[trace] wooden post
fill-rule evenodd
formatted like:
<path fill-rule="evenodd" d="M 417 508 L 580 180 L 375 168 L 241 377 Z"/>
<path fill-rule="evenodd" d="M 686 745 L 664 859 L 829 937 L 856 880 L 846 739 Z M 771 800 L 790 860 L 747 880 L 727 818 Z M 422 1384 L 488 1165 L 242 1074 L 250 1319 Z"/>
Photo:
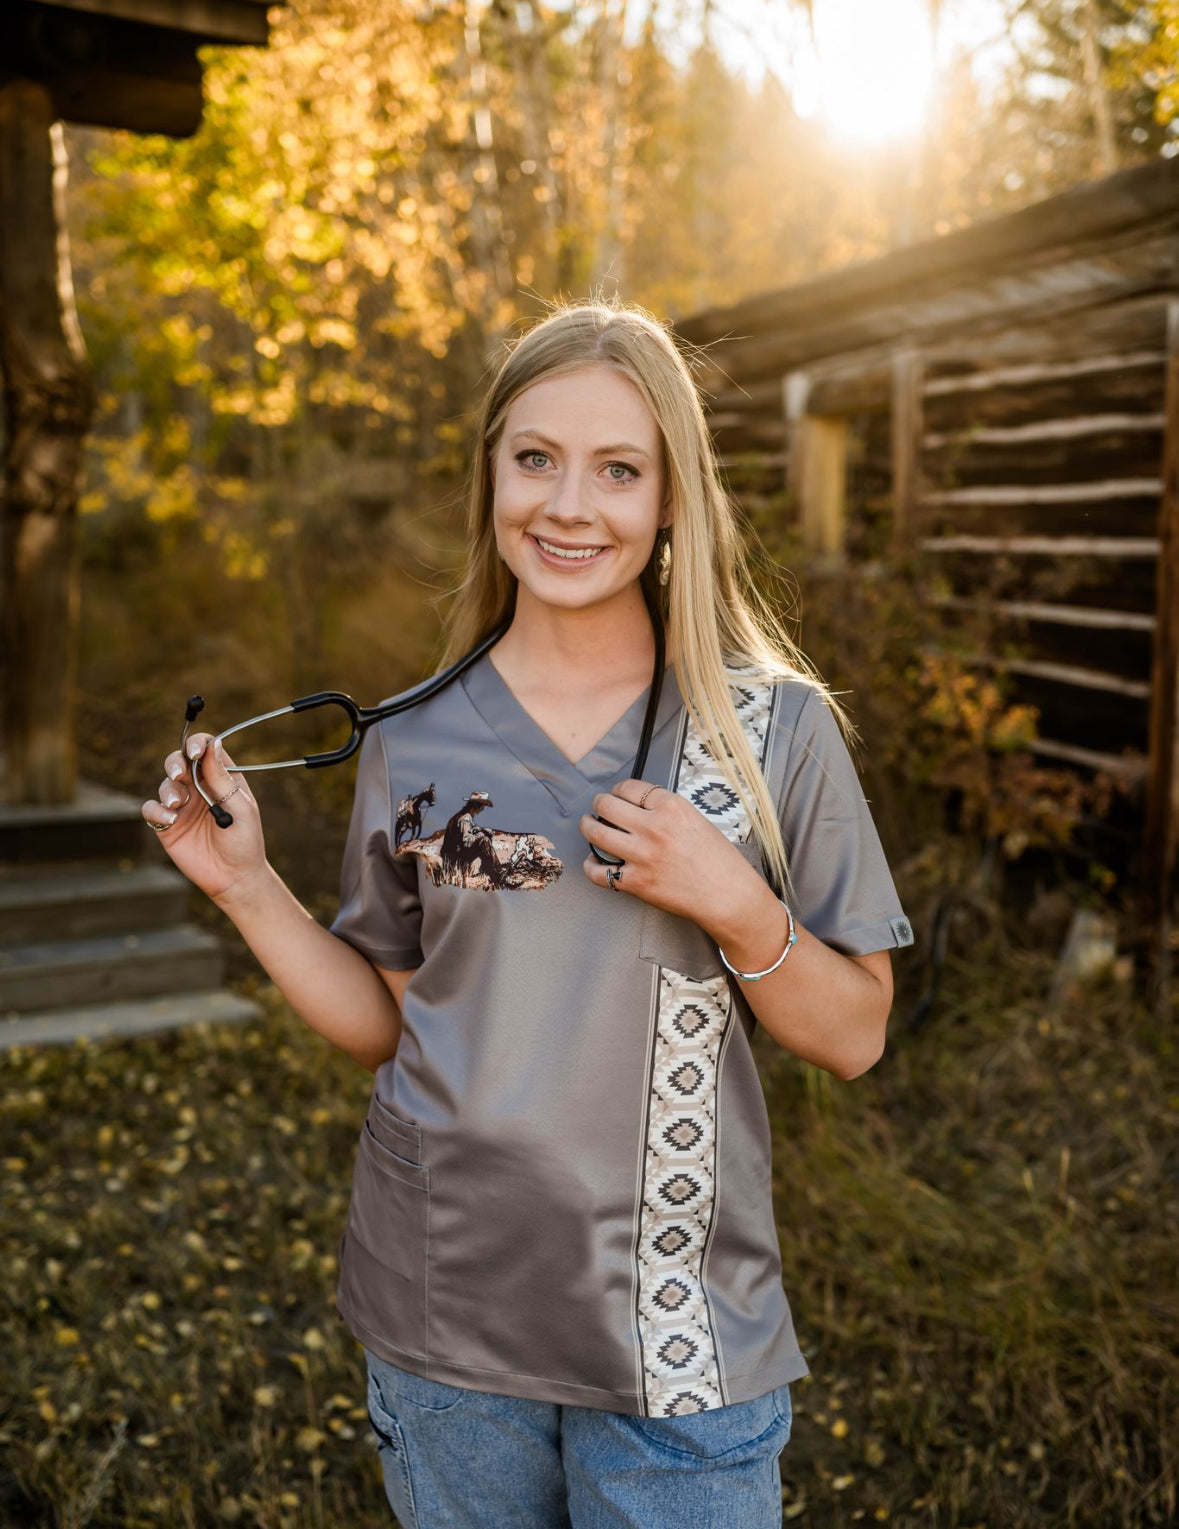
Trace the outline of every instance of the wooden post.
<path fill-rule="evenodd" d="M 1170 945 L 1179 843 L 1179 301 L 1171 301 L 1167 310 L 1167 359 L 1164 408 L 1165 418 L 1156 592 L 1155 624 L 1150 689 L 1150 733 L 1144 849 L 1146 922 L 1150 937 L 1153 996 L 1158 1006 L 1166 1005 L 1172 966 Z"/>
<path fill-rule="evenodd" d="M 10 805 L 64 804 L 74 800 L 77 765 L 75 711 L 79 577 L 76 531 L 76 499 L 84 441 L 94 410 L 94 387 L 74 309 L 63 203 L 66 174 L 64 139 L 46 85 L 16 78 L 0 88 L 0 365 L 7 414 L 0 598 L 4 653 L 0 687 L 4 797 Z"/>
<path fill-rule="evenodd" d="M 846 516 L 847 428 L 844 418 L 813 415 L 806 412 L 809 386 L 805 373 L 795 372 L 784 378 L 783 397 L 787 423 L 788 457 L 788 489 L 798 511 L 803 543 L 807 548 L 837 563 L 845 551 Z"/>
<path fill-rule="evenodd" d="M 809 393 L 809 378 L 805 371 L 794 371 L 782 378 L 782 398 L 785 423 L 786 467 L 785 487 L 792 513 L 800 516 L 802 495 L 802 423 L 805 418 Z"/>
<path fill-rule="evenodd" d="M 923 362 L 920 353 L 908 347 L 895 353 L 892 365 L 891 448 L 893 503 L 892 554 L 901 559 L 909 549 L 918 520 L 921 488 L 920 466 L 923 429 Z"/>

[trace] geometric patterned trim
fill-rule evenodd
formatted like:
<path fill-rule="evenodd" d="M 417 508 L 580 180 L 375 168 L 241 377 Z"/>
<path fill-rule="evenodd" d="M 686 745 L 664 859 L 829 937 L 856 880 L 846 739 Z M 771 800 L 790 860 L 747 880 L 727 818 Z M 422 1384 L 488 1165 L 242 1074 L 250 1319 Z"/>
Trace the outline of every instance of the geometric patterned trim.
<path fill-rule="evenodd" d="M 638 1319 L 646 1410 L 648 1416 L 673 1416 L 725 1406 L 718 1350 L 703 1278 L 703 1263 L 714 1219 L 719 1062 L 732 1018 L 732 994 L 725 975 L 698 980 L 661 966 L 658 978 L 658 1014 L 647 1109 L 647 1127 L 637 1255 L 638 1267 Z M 689 714 L 686 734 L 676 766 L 674 789 L 696 806 L 732 840 L 747 840 L 752 824 L 697 733 Z M 732 686 L 734 704 L 754 756 L 764 768 L 774 685 L 749 679 Z"/>

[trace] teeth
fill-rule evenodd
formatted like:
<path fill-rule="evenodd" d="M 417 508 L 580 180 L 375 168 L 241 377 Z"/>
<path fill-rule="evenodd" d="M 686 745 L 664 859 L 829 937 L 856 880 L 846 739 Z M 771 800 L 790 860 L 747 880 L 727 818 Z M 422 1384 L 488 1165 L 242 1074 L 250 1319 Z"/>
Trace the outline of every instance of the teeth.
<path fill-rule="evenodd" d="M 538 542 L 546 552 L 556 556 L 572 560 L 583 560 L 596 555 L 602 548 L 590 548 L 577 550 L 561 548 L 537 538 Z"/>

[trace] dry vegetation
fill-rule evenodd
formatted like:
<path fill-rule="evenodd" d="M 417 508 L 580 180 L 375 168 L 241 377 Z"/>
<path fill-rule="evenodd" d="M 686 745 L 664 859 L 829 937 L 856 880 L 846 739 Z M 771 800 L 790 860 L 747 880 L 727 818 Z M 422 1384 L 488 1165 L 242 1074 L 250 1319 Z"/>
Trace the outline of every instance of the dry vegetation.
<path fill-rule="evenodd" d="M 812 1375 L 792 1386 L 796 1424 L 782 1461 L 786 1521 L 829 1526 L 878 1521 L 900 1526 L 1165 1525 L 1176 1508 L 1174 1298 L 1176 1060 L 1172 1027 L 1157 1025 L 1114 979 L 1051 1010 L 1043 1000 L 1051 965 L 1033 952 L 991 949 L 951 964 L 938 1013 L 918 1033 L 906 1033 L 916 962 L 901 980 L 888 1054 L 873 1071 L 847 1086 L 758 1040 L 772 1119 L 785 1276 Z M 260 1023 L 2 1057 L 6 1384 L 0 1417 L 0 1520 L 7 1525 L 134 1529 L 138 1525 L 377 1526 L 390 1522 L 364 1410 L 363 1357 L 334 1310 L 335 1257 L 370 1076 L 315 1038 L 266 986 Z"/>

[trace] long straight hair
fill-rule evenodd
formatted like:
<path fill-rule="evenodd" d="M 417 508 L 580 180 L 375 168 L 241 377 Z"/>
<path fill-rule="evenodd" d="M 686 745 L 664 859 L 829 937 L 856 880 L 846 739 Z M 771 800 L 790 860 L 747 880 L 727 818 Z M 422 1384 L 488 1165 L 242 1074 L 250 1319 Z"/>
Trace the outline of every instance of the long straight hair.
<path fill-rule="evenodd" d="M 660 430 L 666 491 L 671 491 L 670 577 L 660 585 L 656 566 L 660 537 L 641 576 L 644 588 L 662 615 L 684 702 L 701 738 L 748 815 L 772 882 L 793 900 L 793 887 L 775 806 L 734 707 L 730 686 L 742 679 L 799 679 L 817 688 L 851 743 L 855 730 L 807 657 L 781 628 L 751 576 L 735 508 L 723 484 L 701 398 L 688 365 L 669 331 L 643 308 L 617 299 L 557 304 L 521 336 L 505 341 L 506 352 L 479 408 L 468 488 L 466 565 L 444 623 L 442 667 L 456 661 L 513 611 L 517 580 L 498 555 L 493 523 L 493 489 L 490 471 L 511 402 L 523 391 L 542 380 L 605 365 L 627 378 L 644 398 Z M 732 668 L 752 669 L 754 674 L 728 677 Z"/>

